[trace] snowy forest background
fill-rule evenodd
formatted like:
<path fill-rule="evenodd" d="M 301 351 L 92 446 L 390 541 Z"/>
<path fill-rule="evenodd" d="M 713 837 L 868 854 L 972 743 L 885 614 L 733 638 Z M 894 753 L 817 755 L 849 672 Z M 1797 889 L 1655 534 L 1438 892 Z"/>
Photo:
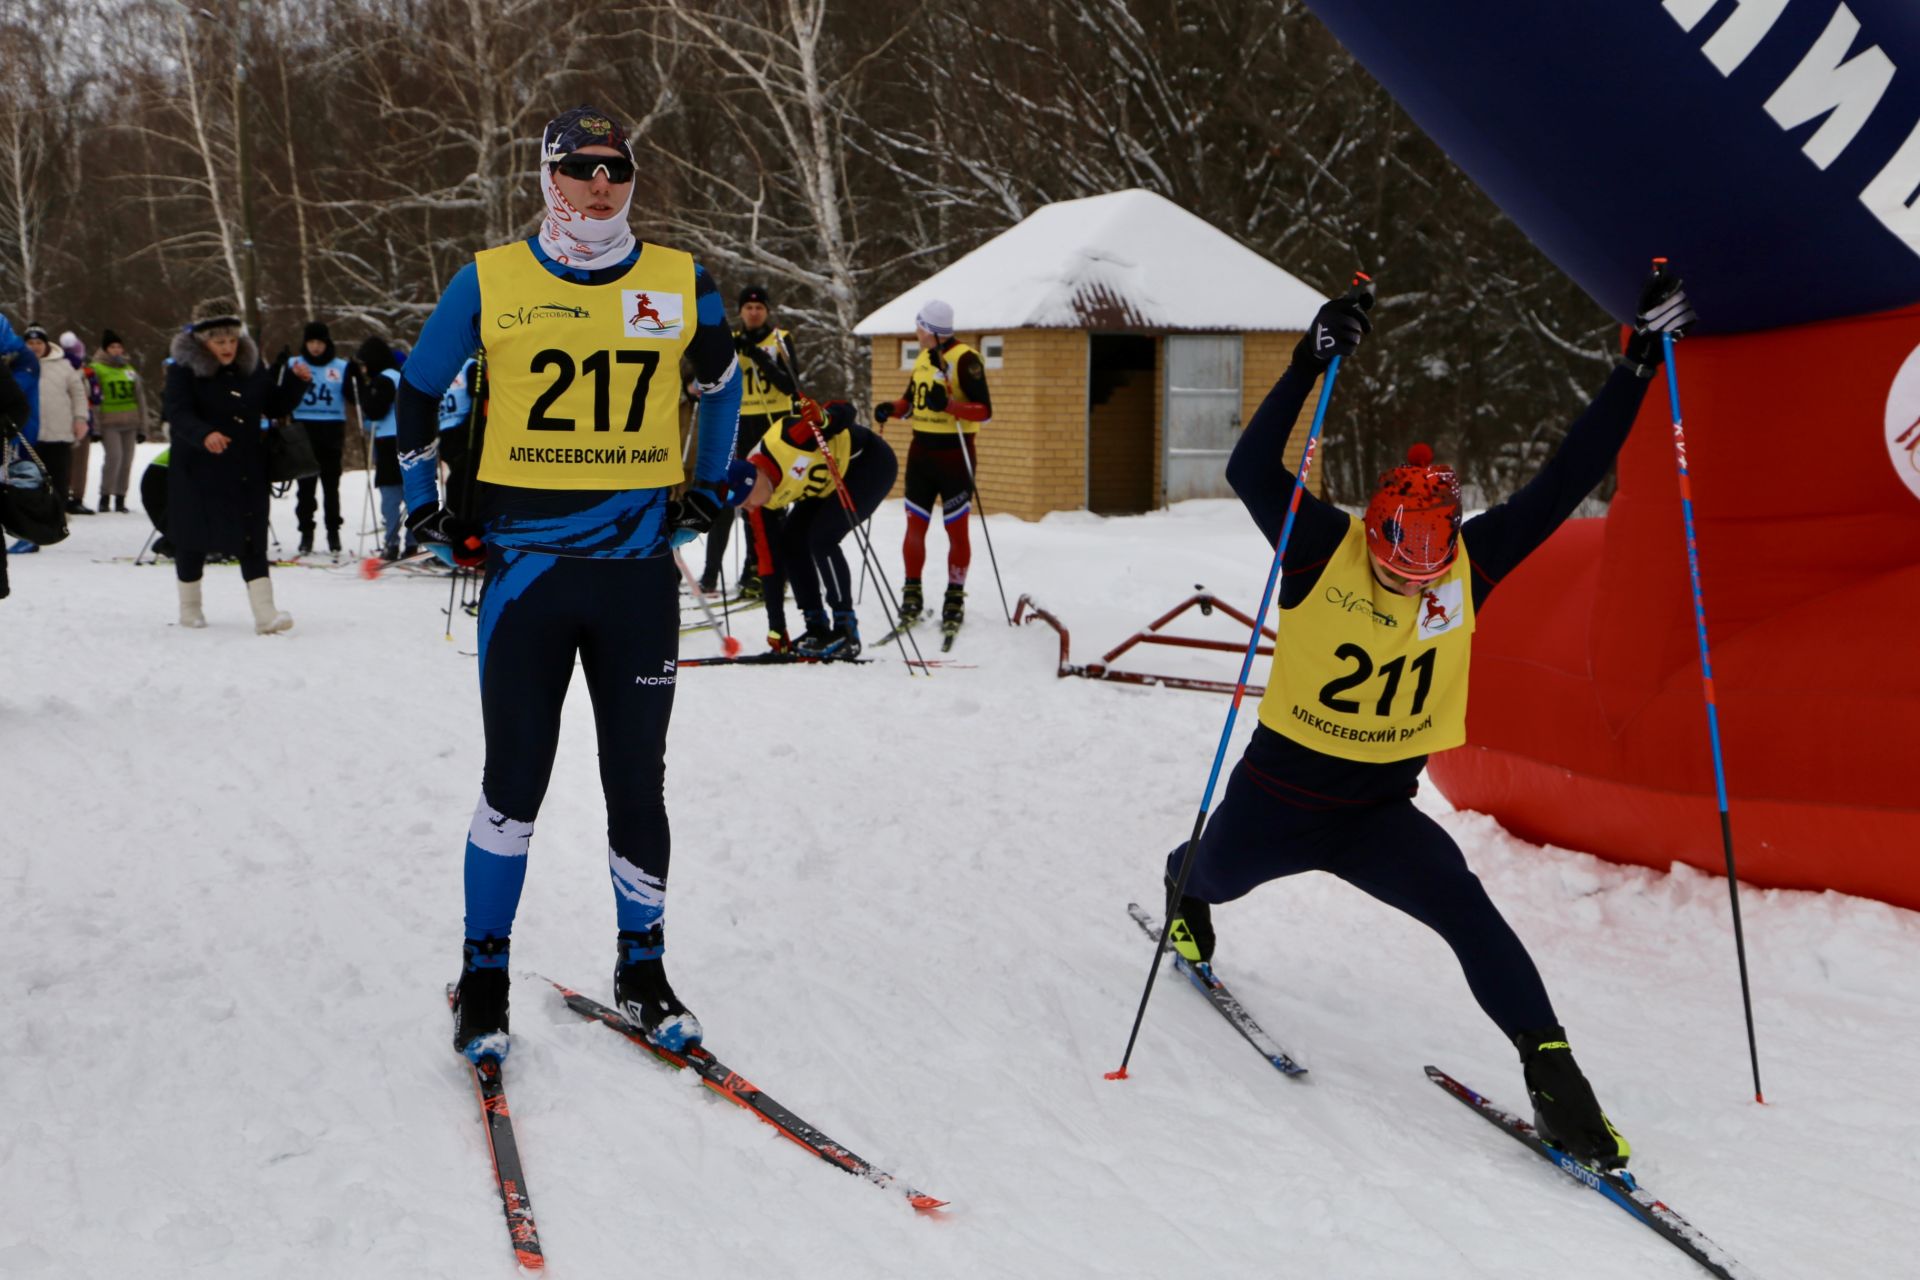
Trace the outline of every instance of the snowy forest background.
<path fill-rule="evenodd" d="M 861 346 L 849 329 L 867 311 L 1048 202 L 1139 186 L 1168 196 L 1327 294 L 1339 293 L 1356 266 L 1374 273 L 1382 290 L 1375 339 L 1347 374 L 1364 386 L 1338 398 L 1323 457 L 1330 497 L 1356 502 L 1406 439 L 1429 438 L 1492 498 L 1522 481 L 1604 376 L 1617 336 L 1611 320 L 1520 235 L 1296 0 L 959 0 L 871 5 L 845 0 L 93 0 L 52 6 L 0 0 L 0 311 L 96 342 L 103 325 L 120 331 L 153 376 L 170 333 L 197 308 L 242 299 L 247 262 L 238 103 L 244 106 L 263 348 L 296 344 L 305 319 L 326 318 L 343 347 L 370 331 L 411 340 L 451 274 L 479 248 L 529 233 L 540 206 L 531 174 L 540 124 L 561 108 L 591 100 L 626 119 L 642 162 L 635 221 L 643 236 L 693 249 L 730 298 L 748 280 L 767 283 L 800 342 L 814 392 L 868 397 Z"/>

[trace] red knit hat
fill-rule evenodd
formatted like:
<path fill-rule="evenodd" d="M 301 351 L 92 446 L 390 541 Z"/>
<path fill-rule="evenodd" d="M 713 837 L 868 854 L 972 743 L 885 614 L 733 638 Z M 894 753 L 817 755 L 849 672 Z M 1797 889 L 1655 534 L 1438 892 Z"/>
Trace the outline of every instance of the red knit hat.
<path fill-rule="evenodd" d="M 1452 467 L 1433 464 L 1433 450 L 1424 443 L 1409 447 L 1406 463 L 1385 472 L 1364 516 L 1369 551 L 1396 575 L 1410 580 L 1423 581 L 1440 576 L 1449 570 L 1456 555 L 1461 518 L 1461 486 Z"/>

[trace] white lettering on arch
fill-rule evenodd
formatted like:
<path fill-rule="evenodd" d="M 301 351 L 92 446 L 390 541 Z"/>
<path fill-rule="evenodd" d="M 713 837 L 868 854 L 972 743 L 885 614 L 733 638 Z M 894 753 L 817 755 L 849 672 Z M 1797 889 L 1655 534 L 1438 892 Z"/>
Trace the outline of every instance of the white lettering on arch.
<path fill-rule="evenodd" d="M 1826 114 L 1827 118 L 1802 149 L 1819 169 L 1826 169 L 1856 136 L 1886 92 L 1896 72 L 1893 62 L 1876 44 L 1850 59 L 1846 56 L 1860 30 L 1860 23 L 1845 3 L 1839 4 L 1826 30 L 1794 70 L 1765 103 L 1765 109 L 1783 129 L 1791 129 Z"/>
<path fill-rule="evenodd" d="M 1703 45 L 1702 51 L 1723 76 L 1730 75 L 1752 52 L 1772 28 L 1790 0 L 1736 0 L 1738 7 Z M 1691 32 L 1720 0 L 1665 0 L 1664 7 L 1683 31 Z"/>

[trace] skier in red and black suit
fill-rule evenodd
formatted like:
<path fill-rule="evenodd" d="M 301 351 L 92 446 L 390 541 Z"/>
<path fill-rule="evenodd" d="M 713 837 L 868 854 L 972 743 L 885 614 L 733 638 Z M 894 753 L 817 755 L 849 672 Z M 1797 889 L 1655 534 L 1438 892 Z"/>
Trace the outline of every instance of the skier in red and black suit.
<path fill-rule="evenodd" d="M 949 540 L 948 583 L 942 611 L 942 625 L 956 628 L 964 617 L 964 586 L 970 561 L 968 516 L 972 506 L 971 471 L 975 463 L 972 435 L 991 418 L 991 403 L 981 355 L 955 337 L 952 307 L 942 300 L 929 300 L 915 318 L 920 351 L 902 399 L 875 405 L 874 420 L 879 425 L 894 417 L 910 419 L 913 432 L 906 463 L 905 496 L 907 527 L 903 545 L 905 576 L 901 603 L 902 623 L 913 623 L 924 611 L 922 576 L 926 554 L 926 539 L 934 505 L 938 500 Z"/>
<path fill-rule="evenodd" d="M 1192 963 L 1211 962 L 1215 939 L 1209 911 L 1271 880 L 1311 870 L 1327 871 L 1433 929 L 1452 947 L 1478 1004 L 1519 1051 L 1539 1130 L 1579 1158 L 1605 1166 L 1624 1165 L 1631 1148 L 1604 1115 L 1573 1057 L 1536 966 L 1445 830 L 1411 803 L 1428 753 L 1464 743 L 1468 670 L 1475 616 L 1491 591 L 1560 526 L 1610 470 L 1663 358 L 1661 331 L 1679 333 L 1694 317 L 1676 278 L 1657 273 L 1644 290 L 1636 330 L 1614 372 L 1539 473 L 1510 498 L 1462 524 L 1459 479 L 1421 444 L 1384 477 L 1362 520 L 1303 493 L 1283 559 L 1275 655 L 1253 736 L 1200 840 L 1182 897 L 1169 905 L 1175 948 Z M 1346 298 L 1325 305 L 1233 451 L 1226 475 L 1269 543 L 1276 545 L 1296 485 L 1283 451 L 1302 407 L 1332 356 L 1352 354 L 1371 326 L 1358 301 Z M 1166 860 L 1170 898 L 1187 848 L 1183 843 Z"/>

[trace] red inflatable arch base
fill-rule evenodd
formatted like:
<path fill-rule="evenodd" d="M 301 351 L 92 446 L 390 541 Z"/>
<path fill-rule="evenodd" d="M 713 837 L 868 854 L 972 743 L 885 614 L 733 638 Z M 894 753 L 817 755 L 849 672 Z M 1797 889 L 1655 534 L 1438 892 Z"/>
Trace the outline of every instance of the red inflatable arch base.
<path fill-rule="evenodd" d="M 1698 543 L 1738 869 L 1742 879 L 1761 886 L 1841 890 L 1920 910 L 1920 355 L 1920 307 L 1893 313 L 1679 344 L 1678 363 Z M 1725 869 L 1694 621 L 1665 376 L 1654 383 L 1619 464 L 1620 487 L 1606 519 L 1570 522 L 1490 596 L 1475 639 L 1467 746 L 1432 758 L 1429 776 L 1455 806 L 1491 813 L 1518 835 L 1631 864 Z"/>

